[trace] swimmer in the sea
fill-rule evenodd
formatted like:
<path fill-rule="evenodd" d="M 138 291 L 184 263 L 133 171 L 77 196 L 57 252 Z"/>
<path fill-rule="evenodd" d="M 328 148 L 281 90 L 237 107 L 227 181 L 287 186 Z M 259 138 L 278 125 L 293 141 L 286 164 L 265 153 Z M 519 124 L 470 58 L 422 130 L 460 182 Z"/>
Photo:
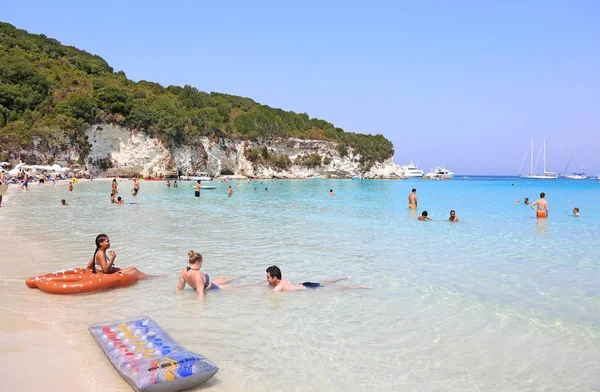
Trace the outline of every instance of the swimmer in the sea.
<path fill-rule="evenodd" d="M 549 211 L 548 204 L 545 198 L 545 193 L 543 192 L 541 193 L 540 194 L 540 199 L 530 205 L 531 207 L 532 208 L 536 210 L 536 214 L 537 218 L 547 218 L 549 214 Z"/>
<path fill-rule="evenodd" d="M 131 192 L 133 197 L 136 197 L 139 191 L 140 187 L 139 179 L 136 175 L 134 178 L 134 184 L 133 188 Z"/>
<path fill-rule="evenodd" d="M 450 213 L 449 221 L 454 222 L 458 222 L 459 220 L 454 210 L 451 210 Z"/>
<path fill-rule="evenodd" d="M 266 277 L 270 286 L 275 287 L 269 292 L 273 293 L 276 292 L 287 291 L 304 290 L 309 288 L 314 289 L 343 280 L 347 279 L 347 277 L 343 277 L 317 282 L 304 282 L 299 284 L 295 284 L 286 279 L 282 279 L 281 269 L 274 265 L 266 268 Z M 335 287 L 338 289 L 348 289 L 371 288 L 365 285 L 361 285 L 359 286 L 345 286 Z"/>
<path fill-rule="evenodd" d="M 117 178 L 113 179 L 111 184 L 112 188 L 112 192 L 110 192 L 116 196 L 118 194 L 117 185 Z"/>
<path fill-rule="evenodd" d="M 409 209 L 416 209 L 418 201 L 417 200 L 416 189 L 413 188 L 411 194 L 409 194 L 408 199 L 409 204 L 408 205 Z"/>
<path fill-rule="evenodd" d="M 143 279 L 153 277 L 138 270 L 134 267 L 129 267 L 121 269 L 114 267 L 114 262 L 116 258 L 116 254 L 112 249 L 109 253 L 112 259 L 108 260 L 106 252 L 110 247 L 110 238 L 105 234 L 99 234 L 95 239 L 96 249 L 94 255 L 89 262 L 86 268 L 87 272 L 91 269 L 92 273 L 102 272 L 105 274 L 112 274 L 118 272 L 125 274 L 136 276 L 139 279 Z"/>
<path fill-rule="evenodd" d="M 525 205 L 529 205 L 532 203 L 530 203 L 528 198 L 526 197 L 525 196 L 524 203 Z"/>
<path fill-rule="evenodd" d="M 71 193 L 73 190 L 73 183 L 70 181 L 68 185 L 68 189 Z"/>
<path fill-rule="evenodd" d="M 428 213 L 427 211 L 423 211 L 421 215 L 416 219 L 423 221 L 431 221 L 432 219 L 428 217 Z"/>
<path fill-rule="evenodd" d="M 574 217 L 575 216 L 579 216 L 579 211 L 580 211 L 578 207 L 575 207 L 573 210 Z"/>
<path fill-rule="evenodd" d="M 200 197 L 201 183 L 201 181 L 199 180 L 197 180 L 197 184 L 195 186 L 195 197 Z"/>
<path fill-rule="evenodd" d="M 68 204 L 67 204 L 65 199 L 62 199 L 61 201 L 61 205 L 66 206 L 68 206 Z"/>
<path fill-rule="evenodd" d="M 231 197 L 233 194 L 233 190 L 231 186 L 229 184 L 228 189 L 228 197 Z"/>
<path fill-rule="evenodd" d="M 335 195 L 334 194 L 333 190 L 331 189 L 330 188 L 329 195 L 331 196 Z"/>
<path fill-rule="evenodd" d="M 174 188 L 178 188 L 178 184 L 177 180 L 175 180 L 173 186 Z"/>
<path fill-rule="evenodd" d="M 116 203 L 114 204 L 120 204 L 118 205 L 125 204 L 124 200 L 121 200 L 123 199 L 119 196 L 117 199 Z"/>
<path fill-rule="evenodd" d="M 203 301 L 204 297 L 204 292 L 208 290 L 218 290 L 227 286 L 227 283 L 236 280 L 243 278 L 245 276 L 233 277 L 235 278 L 220 277 L 211 281 L 209 275 L 202 272 L 201 269 L 203 261 L 203 256 L 192 250 L 188 252 L 188 257 L 189 265 L 182 269 L 180 273 L 179 280 L 176 290 L 184 290 L 186 283 L 195 290 L 197 291 L 198 299 Z M 199 287 L 203 289 L 198 290 Z"/>

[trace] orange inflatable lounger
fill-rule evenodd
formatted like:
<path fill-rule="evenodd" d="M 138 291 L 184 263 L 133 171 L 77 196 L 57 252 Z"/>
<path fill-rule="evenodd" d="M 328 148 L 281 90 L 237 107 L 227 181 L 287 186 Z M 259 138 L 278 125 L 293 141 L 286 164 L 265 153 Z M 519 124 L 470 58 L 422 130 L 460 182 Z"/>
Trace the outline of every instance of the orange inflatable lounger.
<path fill-rule="evenodd" d="M 33 277 L 26 280 L 26 285 L 31 288 L 37 288 L 44 292 L 54 294 L 65 294 L 88 293 L 114 287 L 124 287 L 132 285 L 138 281 L 137 277 L 117 272 L 110 274 L 105 274 L 101 272 L 93 273 L 91 271 L 87 272 L 83 269 L 76 268 Z"/>

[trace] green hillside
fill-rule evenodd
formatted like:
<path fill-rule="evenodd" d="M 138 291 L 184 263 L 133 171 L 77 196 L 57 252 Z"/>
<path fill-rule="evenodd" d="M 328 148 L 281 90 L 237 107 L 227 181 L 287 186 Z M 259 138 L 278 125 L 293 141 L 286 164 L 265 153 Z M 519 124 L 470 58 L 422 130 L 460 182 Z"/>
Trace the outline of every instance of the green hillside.
<path fill-rule="evenodd" d="M 393 145 L 384 136 L 349 133 L 324 120 L 309 117 L 306 113 L 297 113 L 269 107 L 247 98 L 213 92 L 206 93 L 188 85 L 164 87 L 156 83 L 145 81 L 136 82 L 129 80 L 123 71 L 116 72 L 100 57 L 70 46 L 65 46 L 54 39 L 20 30 L 9 24 L 0 22 L 0 160 L 16 157 L 21 149 L 31 149 L 35 139 L 39 150 L 58 151 L 74 146 L 82 157 L 86 157 L 90 149 L 83 130 L 93 123 L 113 123 L 139 130 L 159 139 L 169 148 L 194 143 L 200 136 L 249 140 L 272 137 L 330 140 L 337 141 L 342 155 L 350 145 L 362 155 L 362 163 L 368 165 L 393 156 Z"/>

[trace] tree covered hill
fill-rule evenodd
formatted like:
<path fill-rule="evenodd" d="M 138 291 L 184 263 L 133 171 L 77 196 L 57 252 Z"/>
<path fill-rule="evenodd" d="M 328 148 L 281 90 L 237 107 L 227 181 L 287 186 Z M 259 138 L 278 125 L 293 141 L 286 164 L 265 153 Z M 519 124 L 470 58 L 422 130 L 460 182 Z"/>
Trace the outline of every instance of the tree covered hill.
<path fill-rule="evenodd" d="M 0 22 L 0 161 L 15 157 L 21 149 L 31 149 L 35 140 L 38 149 L 53 150 L 64 150 L 69 147 L 75 148 L 85 158 L 90 150 L 84 131 L 90 125 L 96 123 L 114 123 L 144 132 L 162 141 L 167 148 L 196 143 L 199 136 L 248 140 L 260 138 L 297 138 L 337 141 L 340 154 L 345 155 L 349 146 L 361 155 L 362 163 L 368 166 L 377 161 L 382 161 L 393 156 L 393 144 L 382 135 L 368 135 L 345 132 L 327 121 L 310 117 L 305 113 L 297 113 L 269 107 L 247 98 L 213 92 L 207 93 L 188 85 L 164 87 L 157 83 L 146 81 L 133 82 L 121 71 L 117 72 L 102 58 L 71 46 L 64 46 L 57 40 L 18 29 L 10 24 Z"/>

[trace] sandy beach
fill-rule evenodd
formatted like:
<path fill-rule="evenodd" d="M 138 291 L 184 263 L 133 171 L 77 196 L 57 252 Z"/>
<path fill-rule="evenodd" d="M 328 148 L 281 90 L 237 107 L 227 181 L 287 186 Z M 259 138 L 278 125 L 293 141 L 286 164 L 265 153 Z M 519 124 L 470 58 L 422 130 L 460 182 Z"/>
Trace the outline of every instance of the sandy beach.
<path fill-rule="evenodd" d="M 65 316 L 65 310 L 56 309 L 40 312 L 39 317 L 27 316 L 18 309 L 31 309 L 32 302 L 23 283 L 26 278 L 37 273 L 35 264 L 26 261 L 44 258 L 57 258 L 61 255 L 51 254 L 43 247 L 43 238 L 27 237 L 17 234 L 15 228 L 3 224 L 3 217 L 0 212 L 1 241 L 4 245 L 0 247 L 0 278 L 2 283 L 3 299 L 0 304 L 0 367 L 6 374 L 0 378 L 0 390 L 11 391 L 28 391 L 42 389 L 49 391 L 94 391 L 92 380 L 96 371 L 89 360 L 104 360 L 102 353 L 97 350 L 90 352 L 75 349 L 81 346 L 81 341 L 62 331 L 64 325 L 57 320 Z M 3 199 L 2 210 L 15 207 L 11 199 L 23 196 L 19 186 L 11 185 Z M 114 388 L 105 390 L 121 391 L 130 388 L 116 373 L 101 376 L 106 377 Z M 11 296 L 10 303 L 6 301 L 8 291 L 23 291 L 25 296 Z M 67 186 L 70 180 L 60 180 L 55 184 L 46 187 Z M 81 336 L 81 340 L 94 342 L 85 329 Z M 36 183 L 30 185 L 30 189 L 40 186 Z M 80 182 L 89 182 L 83 178 Z"/>

